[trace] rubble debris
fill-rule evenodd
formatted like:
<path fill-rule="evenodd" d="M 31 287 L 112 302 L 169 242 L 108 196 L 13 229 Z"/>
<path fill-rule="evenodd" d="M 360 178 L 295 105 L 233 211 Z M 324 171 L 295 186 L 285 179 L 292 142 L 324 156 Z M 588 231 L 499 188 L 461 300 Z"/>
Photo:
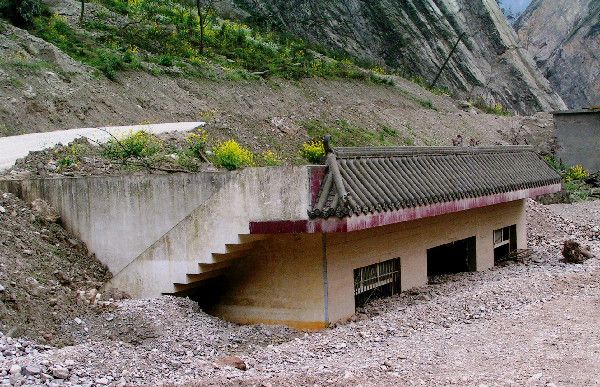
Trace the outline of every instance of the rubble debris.
<path fill-rule="evenodd" d="M 562 253 L 564 259 L 561 261 L 568 263 L 582 263 L 589 259 L 591 259 L 595 257 L 591 250 L 589 246 L 582 247 L 579 243 L 573 240 L 568 240 L 564 242 Z"/>

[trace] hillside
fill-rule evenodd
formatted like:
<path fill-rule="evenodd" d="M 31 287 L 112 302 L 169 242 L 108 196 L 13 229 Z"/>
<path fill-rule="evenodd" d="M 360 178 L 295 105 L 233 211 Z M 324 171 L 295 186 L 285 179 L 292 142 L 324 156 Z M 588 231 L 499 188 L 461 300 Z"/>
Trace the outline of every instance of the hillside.
<path fill-rule="evenodd" d="M 535 118 L 504 115 L 503 111 L 481 107 L 502 115 L 489 114 L 444 95 L 437 90 L 430 91 L 400 77 L 370 73 L 346 61 L 338 62 L 314 55 L 311 63 L 337 63 L 329 75 L 313 72 L 301 77 L 291 77 L 288 71 L 273 77 L 253 76 L 248 69 L 248 60 L 225 60 L 211 45 L 201 67 L 205 73 L 190 71 L 190 60 L 173 54 L 171 60 L 180 64 L 158 63 L 158 54 L 139 48 L 135 58 L 136 67 L 123 61 L 109 80 L 105 72 L 111 74 L 104 61 L 96 61 L 97 46 L 93 46 L 85 39 L 96 39 L 99 45 L 106 34 L 98 30 L 100 24 L 111 27 L 106 20 L 119 20 L 123 17 L 96 3 L 89 3 L 87 30 L 80 30 L 77 24 L 77 3 L 70 0 L 53 9 L 60 15 L 43 18 L 35 31 L 27 31 L 0 21 L 0 76 L 3 80 L 0 102 L 0 136 L 78 127 L 200 120 L 206 121 L 209 134 L 216 139 L 232 137 L 257 151 L 267 147 L 287 153 L 295 153 L 301 143 L 326 131 L 348 140 L 340 145 L 383 144 L 448 145 L 457 134 L 489 144 L 498 142 L 547 143 L 551 129 L 548 115 Z M 125 38 L 122 42 L 103 47 L 100 53 L 123 59 L 127 55 L 116 44 L 129 45 Z M 88 43 L 87 51 L 75 51 L 72 45 L 59 48 L 65 38 Z M 46 27 L 63 32 L 52 35 L 47 33 Z M 33 32 L 55 42 L 51 43 L 32 34 Z M 273 65 L 265 58 L 260 65 Z M 75 33 L 83 37 L 72 38 Z"/>
<path fill-rule="evenodd" d="M 517 38 L 495 0 L 460 1 L 407 0 L 385 0 L 367 1 L 347 0 L 339 2 L 324 1 L 236 0 L 236 4 L 244 10 L 247 20 L 263 23 L 304 37 L 315 44 L 346 53 L 373 62 L 400 69 L 407 77 L 420 76 L 431 82 L 460 35 L 465 34 L 464 44 L 460 44 L 450 61 L 439 82 L 461 97 L 475 99 L 480 97 L 489 102 L 496 102 L 522 113 L 556 109 L 564 106 L 560 98 L 552 92 L 548 82 L 536 68 L 528 53 L 520 48 Z"/>
<path fill-rule="evenodd" d="M 559 0 L 534 0 L 526 11 L 514 25 L 525 48 L 529 50 L 540 68 L 553 86 L 570 108 L 579 108 L 593 106 L 600 104 L 600 2 L 592 0 L 578 0 L 566 2 Z"/>

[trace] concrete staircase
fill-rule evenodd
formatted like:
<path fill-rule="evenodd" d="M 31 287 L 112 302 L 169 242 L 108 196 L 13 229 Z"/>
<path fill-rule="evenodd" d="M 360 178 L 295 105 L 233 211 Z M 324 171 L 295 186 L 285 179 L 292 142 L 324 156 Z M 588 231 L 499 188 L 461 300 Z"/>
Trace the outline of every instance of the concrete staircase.
<path fill-rule="evenodd" d="M 169 230 L 151 244 L 114 276 L 107 286 L 127 290 L 134 298 L 158 296 L 162 294 L 180 294 L 199 286 L 202 282 L 231 270 L 236 261 L 242 259 L 263 240 L 270 236 L 250 234 L 250 223 L 254 221 L 266 221 L 307 218 L 308 198 L 308 174 L 306 169 L 291 167 L 287 168 L 252 168 L 237 172 L 231 172 L 228 176 L 228 181 L 218 187 L 214 193 Z"/>
<path fill-rule="evenodd" d="M 259 241 L 267 239 L 268 235 L 261 235 L 239 234 L 237 243 L 226 243 L 223 251 L 212 253 L 212 262 L 202 262 L 198 263 L 198 271 L 186 274 L 185 282 L 180 282 L 174 283 L 174 288 L 175 292 L 169 294 L 176 294 L 192 290 L 200 285 L 203 281 L 223 275 L 226 271 L 230 269 L 236 261 L 244 258 L 251 250 L 255 248 Z"/>

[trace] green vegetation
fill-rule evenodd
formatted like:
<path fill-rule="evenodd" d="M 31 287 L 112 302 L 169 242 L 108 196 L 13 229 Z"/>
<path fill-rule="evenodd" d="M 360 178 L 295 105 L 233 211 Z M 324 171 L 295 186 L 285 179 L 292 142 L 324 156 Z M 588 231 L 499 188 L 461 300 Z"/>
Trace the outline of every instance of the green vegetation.
<path fill-rule="evenodd" d="M 304 143 L 300 151 L 300 155 L 311 164 L 316 164 L 321 163 L 325 155 L 325 151 L 323 142 L 319 140 L 314 140 L 309 142 Z"/>
<path fill-rule="evenodd" d="M 137 131 L 126 136 L 120 139 L 112 138 L 108 141 L 104 147 L 104 155 L 109 158 L 125 161 L 132 159 L 147 159 L 158 154 L 163 148 L 161 141 L 154 135 L 144 131 Z"/>
<path fill-rule="evenodd" d="M 186 136 L 185 140 L 188 146 L 188 153 L 192 156 L 199 158 L 205 158 L 204 154 L 206 150 L 208 142 L 208 133 L 202 129 L 198 129 Z"/>
<path fill-rule="evenodd" d="M 430 84 L 424 77 L 420 76 L 415 76 L 410 78 L 410 81 L 416 84 L 437 95 L 446 95 L 450 96 L 451 94 L 450 90 L 448 88 L 444 87 L 436 87 L 438 86 L 431 87 Z"/>
<path fill-rule="evenodd" d="M 398 132 L 391 128 L 382 126 L 377 130 L 371 130 L 354 126 L 344 120 L 337 120 L 335 125 L 331 126 L 323 124 L 320 120 L 309 120 L 303 124 L 311 138 L 320 139 L 327 134 L 331 135 L 332 146 L 390 146 L 398 144 Z"/>
<path fill-rule="evenodd" d="M 31 26 L 35 18 L 39 16 L 47 13 L 47 8 L 42 0 L 0 0 L 0 16 L 10 20 L 17 25 L 23 27 Z"/>
<path fill-rule="evenodd" d="M 223 167 L 229 170 L 235 170 L 247 166 L 254 166 L 254 155 L 248 150 L 239 145 L 235 140 L 229 140 L 218 144 L 213 149 L 214 156 L 213 157 L 213 161 L 215 165 Z"/>
<path fill-rule="evenodd" d="M 220 19 L 215 13 L 201 9 L 200 16 L 192 3 L 186 0 L 95 0 L 110 11 L 127 17 L 129 21 L 126 26 L 117 26 L 107 12 L 98 12 L 94 16 L 88 15 L 79 30 L 69 25 L 65 18 L 58 15 L 45 15 L 35 18 L 33 32 L 44 39 L 54 44 L 75 59 L 95 68 L 110 79 L 116 79 L 118 72 L 129 69 L 142 69 L 156 75 L 163 73 L 214 78 L 218 74 L 226 79 L 245 80 L 274 76 L 290 79 L 299 79 L 307 77 L 347 78 L 389 85 L 393 84 L 391 78 L 360 68 L 348 59 L 338 60 L 323 56 L 310 49 L 304 41 L 272 32 L 260 31 L 238 22 Z"/>
<path fill-rule="evenodd" d="M 470 101 L 473 105 L 486 113 L 495 115 L 500 116 L 510 116 L 514 114 L 507 109 L 501 104 L 497 103 L 489 105 L 481 98 L 479 98 L 474 101 Z"/>
<path fill-rule="evenodd" d="M 271 150 L 262 151 L 258 158 L 259 162 L 257 163 L 261 166 L 278 166 L 282 165 L 283 161 L 280 155 L 277 153 Z"/>
<path fill-rule="evenodd" d="M 589 177 L 589 173 L 582 165 L 577 165 L 569 167 L 563 163 L 560 159 L 553 156 L 546 156 L 544 159 L 548 165 L 558 173 L 560 174 L 563 180 L 563 187 L 569 195 L 571 199 L 577 201 L 586 200 L 589 199 L 591 187 L 584 180 Z"/>

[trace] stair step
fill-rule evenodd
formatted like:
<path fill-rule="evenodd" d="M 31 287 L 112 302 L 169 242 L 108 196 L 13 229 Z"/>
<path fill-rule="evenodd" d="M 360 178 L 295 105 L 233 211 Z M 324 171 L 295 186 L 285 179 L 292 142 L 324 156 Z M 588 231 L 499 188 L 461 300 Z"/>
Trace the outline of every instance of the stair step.
<path fill-rule="evenodd" d="M 248 251 L 254 248 L 256 245 L 258 241 L 251 241 L 253 242 L 249 242 L 241 244 L 225 244 L 226 252 L 223 254 L 227 254 L 240 251 Z"/>
<path fill-rule="evenodd" d="M 196 274 L 188 274 L 186 275 L 188 283 L 174 283 L 175 293 L 185 291 L 200 286 L 202 281 L 209 279 L 214 278 L 223 274 L 224 274 L 227 268 L 221 268 L 223 269 L 213 270 L 208 272 Z"/>
<path fill-rule="evenodd" d="M 215 262 L 219 262 L 236 259 L 241 258 L 247 255 L 249 251 L 247 250 L 238 250 L 238 251 L 230 253 L 214 253 L 213 252 L 212 257 Z"/>
<path fill-rule="evenodd" d="M 199 267 L 201 268 L 202 274 L 210 272 L 214 270 L 218 270 L 228 268 L 232 266 L 232 259 L 228 260 L 226 260 L 218 262 L 208 263 L 199 263 Z M 190 276 L 190 274 L 187 275 Z"/>
<path fill-rule="evenodd" d="M 271 235 L 263 234 L 238 234 L 238 237 L 240 241 L 240 244 L 243 244 L 257 241 L 261 241 L 269 238 L 270 236 Z"/>

